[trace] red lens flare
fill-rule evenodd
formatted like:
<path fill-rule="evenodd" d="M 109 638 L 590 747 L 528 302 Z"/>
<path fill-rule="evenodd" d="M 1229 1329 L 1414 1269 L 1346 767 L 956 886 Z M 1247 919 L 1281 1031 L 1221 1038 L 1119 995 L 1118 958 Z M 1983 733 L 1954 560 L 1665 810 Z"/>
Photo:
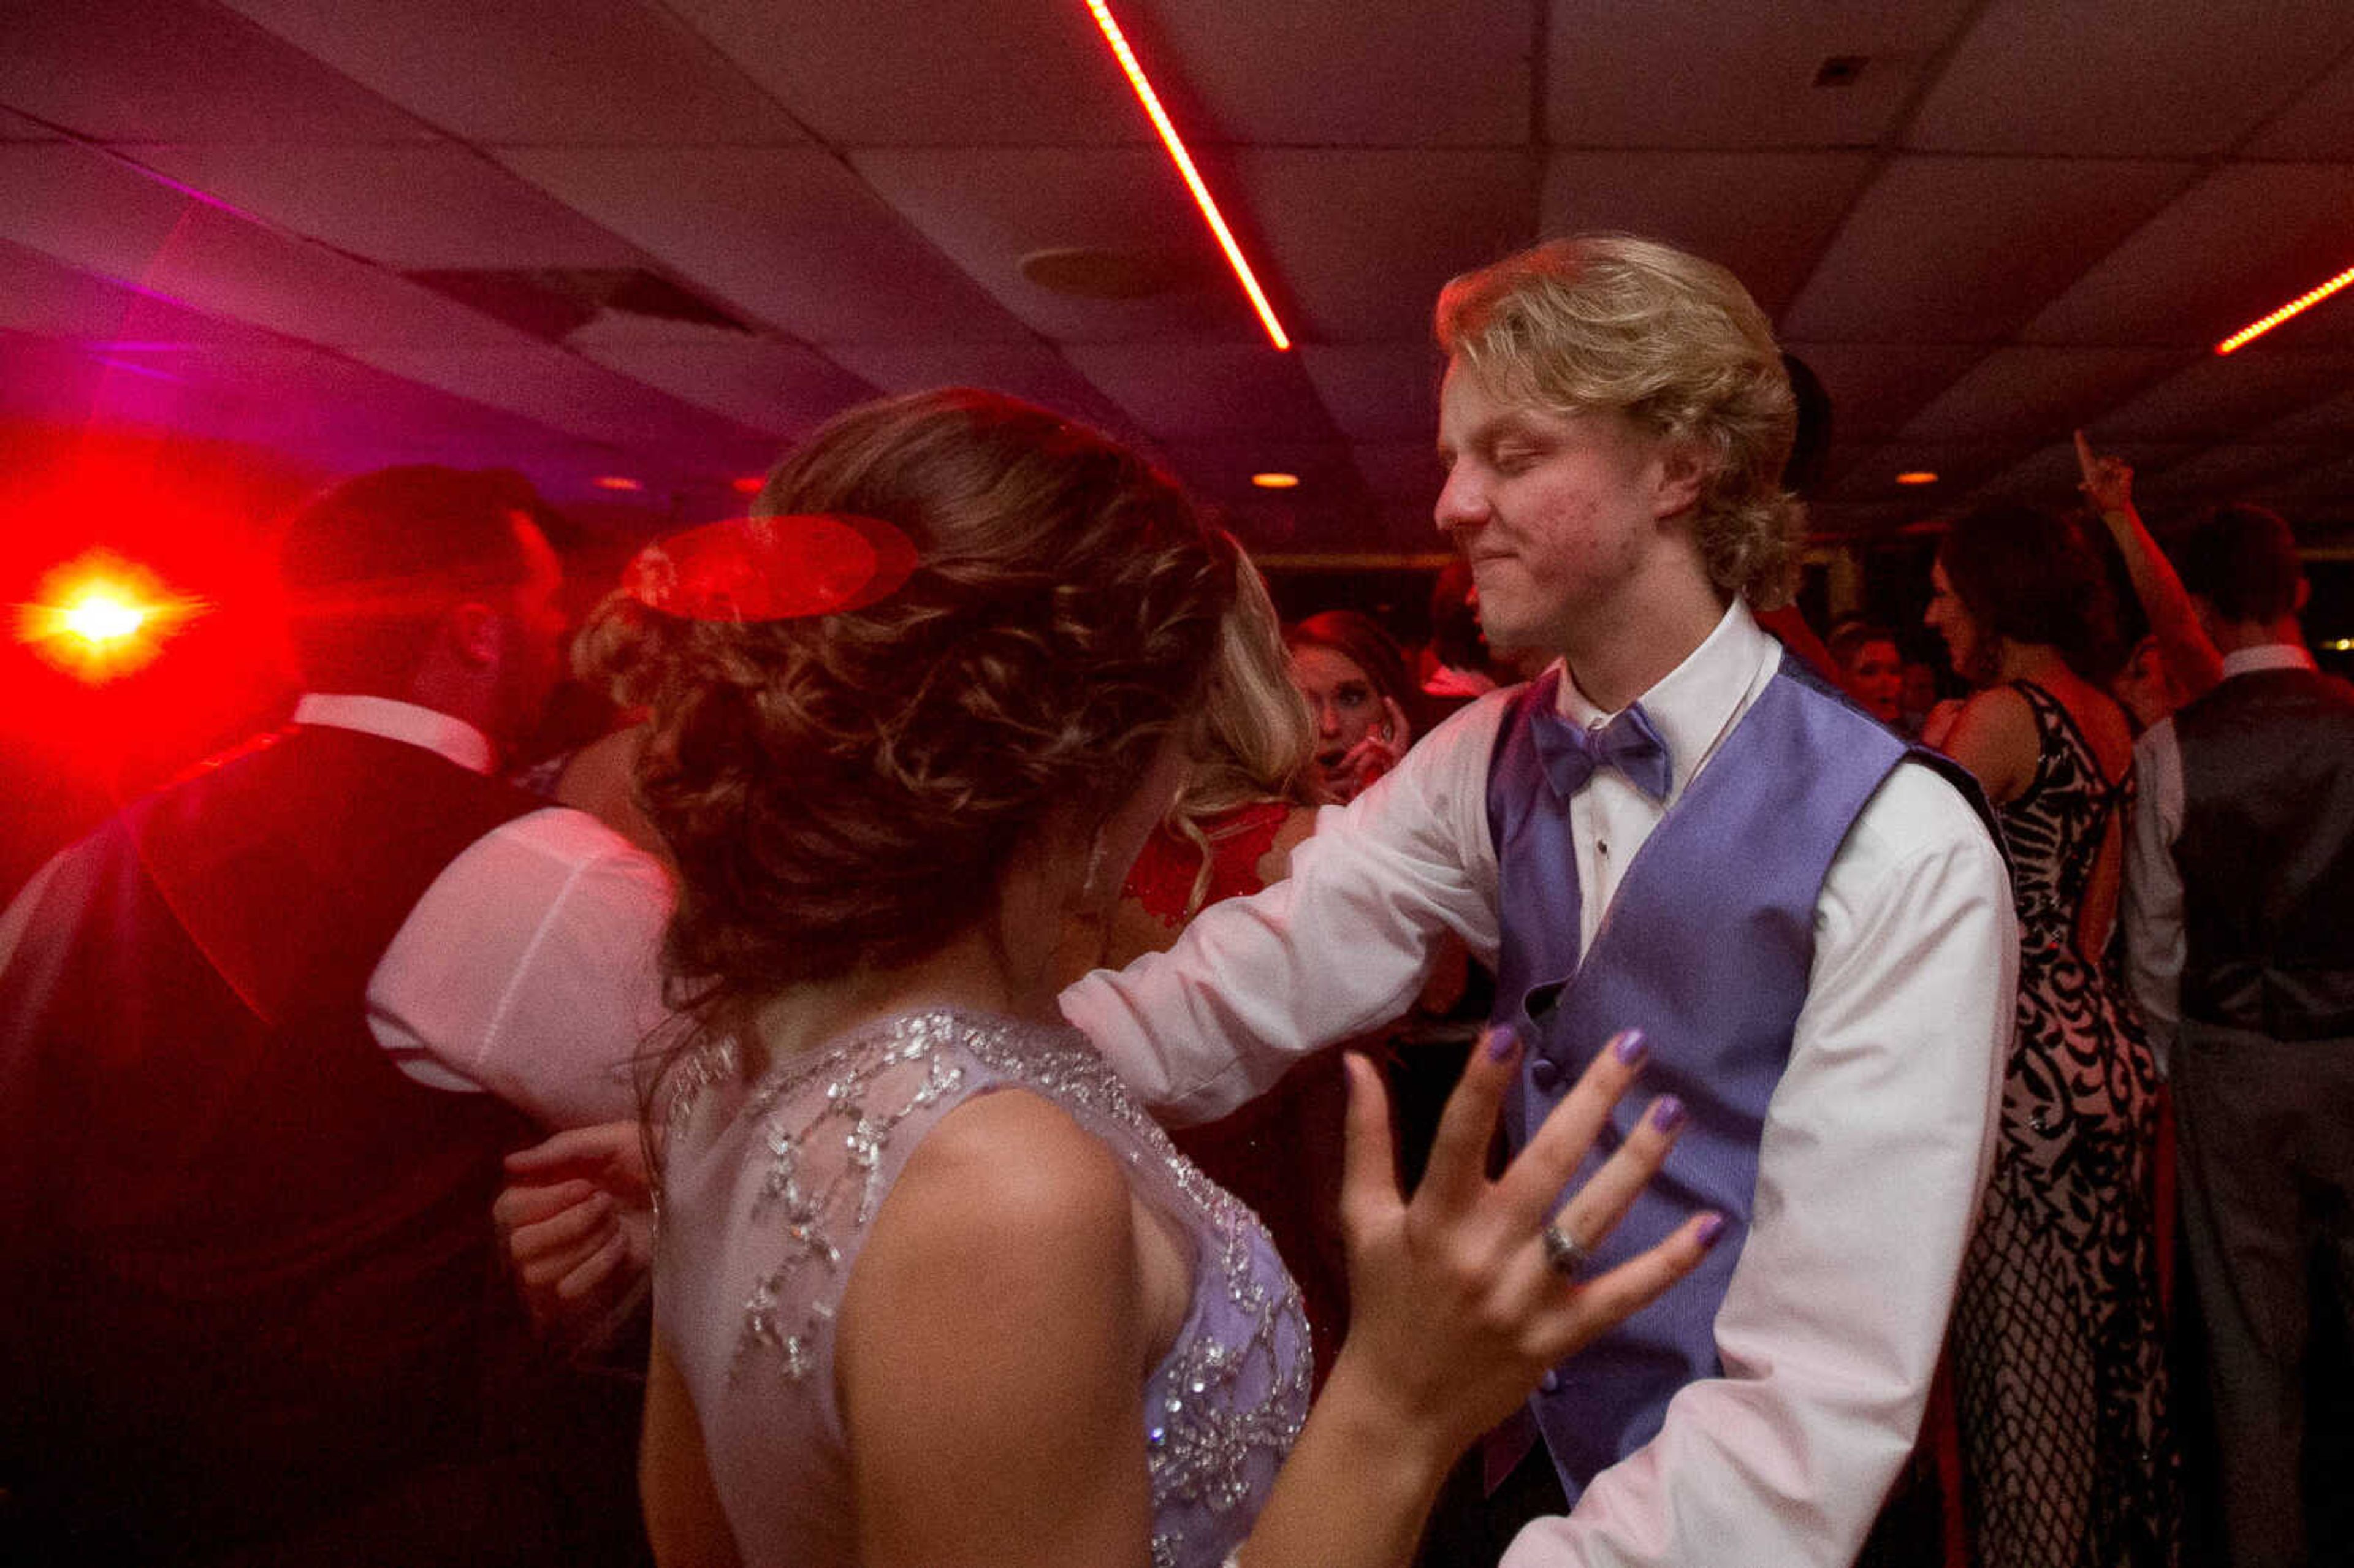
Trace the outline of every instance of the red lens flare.
<path fill-rule="evenodd" d="M 91 684 L 103 683 L 151 664 L 171 635 L 207 607 L 202 601 L 172 593 L 151 571 L 108 551 L 95 550 L 55 568 L 43 578 L 35 602 L 18 606 L 18 637 L 45 660 Z"/>

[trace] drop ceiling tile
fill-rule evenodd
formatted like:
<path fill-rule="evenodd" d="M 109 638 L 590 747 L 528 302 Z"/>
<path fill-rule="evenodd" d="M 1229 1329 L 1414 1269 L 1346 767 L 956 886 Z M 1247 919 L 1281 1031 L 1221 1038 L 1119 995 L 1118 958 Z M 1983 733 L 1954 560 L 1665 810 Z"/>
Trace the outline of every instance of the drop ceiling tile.
<path fill-rule="evenodd" d="M 2354 391 L 2354 353 L 2319 352 L 2222 355 L 2204 355 L 2187 368 L 2100 418 L 2093 434 L 2125 439 L 2191 441 L 2211 440 L 2273 423 L 2311 405 Z"/>
<path fill-rule="evenodd" d="M 586 357 L 622 376 L 657 388 L 686 403 L 721 414 L 753 429 L 787 440 L 803 436 L 832 414 L 875 396 L 875 388 L 810 349 L 768 341 L 727 338 L 715 333 L 704 340 L 572 344 Z"/>
<path fill-rule="evenodd" d="M 1019 341 L 1031 334 L 830 154 L 813 148 L 698 148 L 503 149 L 497 154 L 509 167 L 705 289 L 797 337 L 811 342 L 904 343 L 937 340 Z"/>
<path fill-rule="evenodd" d="M 0 328 L 99 344 L 174 344 L 219 342 L 250 332 L 109 279 L 98 277 L 16 245 L 0 241 Z"/>
<path fill-rule="evenodd" d="M 1437 428 L 1437 388 L 1443 366 L 1434 344 L 1426 339 L 1384 344 L 1301 344 L 1295 352 L 1339 429 L 1352 440 L 1373 442 L 1419 441 L 1428 447 Z"/>
<path fill-rule="evenodd" d="M 640 252 L 471 149 L 447 143 L 429 147 L 148 146 L 136 149 L 136 160 L 286 228 L 397 269 L 627 267 L 641 260 Z"/>
<path fill-rule="evenodd" d="M 1965 0 L 1925 0 L 1895 7 L 1865 0 L 1825 0 L 1802 7 L 1756 5 L 1739 0 L 1553 0 L 1548 36 L 1550 71 L 1544 97 L 1548 139 L 1556 147 L 1713 148 L 1872 146 L 1882 141 L 1919 86 L 1920 73 L 1970 10 Z M 1813 87 L 1819 68 L 1831 57 L 1861 57 L 1866 63 L 1851 86 Z"/>
<path fill-rule="evenodd" d="M 319 5 L 316 0 L 219 0 L 249 19 L 434 125 L 468 140 L 518 144 L 782 144 L 807 140 L 790 117 L 696 33 L 658 5 L 633 0 L 401 0 L 398 5 Z"/>
<path fill-rule="evenodd" d="M 686 21 L 817 135 L 836 147 L 1104 145 L 1150 143 L 1154 135 L 1083 5 L 943 6 L 928 0 L 672 0 Z"/>
<path fill-rule="evenodd" d="M 2132 343 L 2207 346 L 2354 262 L 2345 216 L 2354 186 L 2341 165 L 2237 164 L 2218 168 L 2168 206 L 2026 323 L 2021 335 L 2034 342 Z"/>
<path fill-rule="evenodd" d="M 612 447 L 624 453 L 660 454 L 673 461 L 716 463 L 727 472 L 750 471 L 774 454 L 772 437 L 693 408 L 556 348 L 534 343 L 508 347 L 366 346 L 352 350 L 353 356 L 386 371 Z"/>
<path fill-rule="evenodd" d="M 48 126 L 21 115 L 0 110 L 0 142 L 51 142 L 62 139 L 61 134 Z"/>
<path fill-rule="evenodd" d="M 1173 342 L 1161 344 L 1072 345 L 1064 351 L 1067 360 L 1129 414 L 1155 442 L 1181 442 L 1248 437 L 1277 440 L 1320 440 L 1331 433 L 1331 425 L 1297 359 L 1264 346 Z"/>
<path fill-rule="evenodd" d="M 1260 334 L 1257 319 L 1167 157 L 1156 147 L 1043 147 L 1039 148 L 889 148 L 852 154 L 853 168 L 919 233 L 1023 323 L 1055 342 L 1112 342 L 1190 334 L 1245 342 Z M 1023 276 L 1018 262 L 1031 251 L 1081 248 L 1108 252 L 1166 277 L 1164 291 L 1133 299 L 1087 299 L 1052 291 Z"/>
<path fill-rule="evenodd" d="M 1908 126 L 1905 145 L 1931 151 L 2030 154 L 2066 157 L 2202 157 L 2225 151 L 2282 104 L 2313 67 L 2354 44 L 2354 12 L 2342 5 L 2218 5 L 2211 0 L 2142 0 L 2131 7 L 2046 0 L 1996 0 L 1980 11 Z M 2061 62 L 2099 61 L 2098 69 L 2054 69 Z"/>
<path fill-rule="evenodd" d="M 2026 347 L 1999 348 L 1909 421 L 1902 433 L 1906 439 L 1931 441 L 2006 440 L 2033 442 L 2067 435 L 2186 365 L 2187 355 L 2174 350 Z"/>
<path fill-rule="evenodd" d="M 2312 466 L 2318 452 L 2335 455 L 2340 449 L 2333 443 L 2279 444 L 2236 441 L 2194 452 L 2147 474 L 2137 471 L 2135 485 L 2137 502 L 2147 514 L 2162 521 L 2165 513 L 2242 497 L 2281 475 L 2296 473 Z"/>
<path fill-rule="evenodd" d="M 0 102 L 96 140 L 310 143 L 333 142 L 411 143 L 432 139 L 430 128 L 295 48 L 225 10 L 178 0 L 10 0 L 0 57 Z"/>
<path fill-rule="evenodd" d="M 1907 156 L 1893 160 L 1865 191 L 1812 276 L 1782 320 L 1785 334 L 1794 339 L 1853 342 L 1999 342 L 2166 204 L 2197 172 L 2192 165 L 2166 163 Z"/>
<path fill-rule="evenodd" d="M 1787 351 L 1805 363 L 1815 374 L 1830 400 L 1835 442 L 1865 441 L 1894 435 L 1916 413 L 1985 359 L 1988 349 L 1978 344 L 1825 344 L 1800 342 L 1785 344 Z"/>
<path fill-rule="evenodd" d="M 2347 55 L 2334 64 L 2237 150 L 2239 156 L 2253 159 L 2300 161 L 2354 161 L 2354 55 Z"/>
<path fill-rule="evenodd" d="M 1821 491 L 1825 503 L 1870 503 L 1909 507 L 1921 517 L 1952 512 L 1973 487 L 2014 461 L 2026 450 L 2015 442 L 1907 440 L 1885 443 L 1847 464 Z M 1934 483 L 1914 486 L 1897 484 L 1896 474 L 1919 470 L 1939 475 Z"/>
<path fill-rule="evenodd" d="M 1513 145 L 1531 138 L 1532 18 L 1529 0 L 1461 0 L 1437 6 L 1422 0 L 1355 0 L 1347 5 L 1281 5 L 1257 0 L 1162 0 L 1123 8 L 1123 24 L 1182 132 L 1198 142 L 1266 145 L 1428 147 Z"/>
<path fill-rule="evenodd" d="M 1356 464 L 1373 495 L 1381 503 L 1419 514 L 1427 531 L 1424 541 L 1429 548 L 1449 548 L 1447 536 L 1437 528 L 1434 511 L 1445 476 L 1436 455 L 1433 439 L 1426 437 L 1419 441 L 1361 442 L 1353 448 Z"/>
<path fill-rule="evenodd" d="M 897 394 L 943 387 L 966 386 L 998 391 L 1028 400 L 1129 440 L 1140 440 L 1144 433 L 1140 426 L 1053 348 L 1040 344 L 939 343 L 893 344 L 842 344 L 828 346 L 829 356 L 885 393 Z"/>
<path fill-rule="evenodd" d="M 1257 505 L 1267 503 L 1309 509 L 1337 506 L 1363 507 L 1367 493 L 1348 447 L 1337 440 L 1324 442 L 1235 441 L 1161 444 L 1154 454 L 1198 500 L 1218 505 Z M 1262 472 L 1286 472 L 1301 481 L 1292 489 L 1274 493 L 1254 485 L 1251 476 Z"/>
<path fill-rule="evenodd" d="M 1450 277 L 1528 245 L 1534 237 L 1537 168 L 1533 157 L 1519 151 L 1239 149 L 1231 157 L 1244 233 L 1259 235 L 1262 280 L 1292 335 L 1305 341 L 1334 343 L 1394 341 L 1426 336 L 1437 291 Z"/>
<path fill-rule="evenodd" d="M 1768 315 L 1777 313 L 1801 287 L 1828 240 L 1871 175 L 1875 159 L 1866 153 L 1755 153 L 1556 152 L 1547 158 L 1541 208 L 1541 230 L 1547 237 L 1596 230 L 1617 230 L 1654 237 L 1719 262 L 1738 258 L 1737 275 Z"/>

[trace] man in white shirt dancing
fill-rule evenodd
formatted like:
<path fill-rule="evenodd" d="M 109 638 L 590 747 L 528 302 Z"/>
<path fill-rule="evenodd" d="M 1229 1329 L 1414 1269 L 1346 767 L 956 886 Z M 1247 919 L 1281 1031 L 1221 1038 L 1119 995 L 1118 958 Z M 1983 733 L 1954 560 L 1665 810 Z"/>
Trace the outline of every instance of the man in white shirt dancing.
<path fill-rule="evenodd" d="M 1697 1206 L 1726 1213 L 1732 1228 L 1693 1279 L 1548 1378 L 1522 1425 L 1490 1436 L 1488 1473 L 1504 1475 L 1543 1441 L 1569 1513 L 1529 1523 L 1504 1558 L 1521 1568 L 1669 1563 L 1848 1567 L 1914 1441 L 1980 1185 L 2014 1001 L 2016 933 L 2001 854 L 1961 788 L 1786 659 L 1749 612 L 1786 599 L 1800 516 L 1778 482 L 1796 422 L 1787 378 L 1766 320 L 1729 273 L 1661 245 L 1592 236 L 1543 246 L 1451 282 L 1440 298 L 1442 493 L 1437 520 L 1470 561 L 1490 642 L 1560 656 L 1542 679 L 1465 709 L 1349 809 L 1328 809 L 1284 884 L 1202 915 L 1174 950 L 1072 987 L 1064 1009 L 1172 1119 L 1211 1118 L 1271 1084 L 1298 1055 L 1381 1024 L 1407 1006 L 1436 941 L 1454 930 L 1499 972 L 1496 1022 L 1520 1031 L 1527 1050 L 1506 1134 L 1521 1139 L 1616 1030 L 1640 1029 L 1649 1084 L 1672 1093 L 1690 1126 L 1665 1171 L 1613 1234 L 1597 1244 L 1558 1219 L 1552 1251 L 1570 1276 L 1646 1247 Z"/>
<path fill-rule="evenodd" d="M 594 821 L 491 778 L 500 744 L 528 732 L 558 672 L 558 566 L 519 477 L 416 467 L 362 476 L 327 492 L 293 519 L 281 559 L 305 684 L 293 723 L 127 808 L 40 871 L 0 921 L 0 1207 L 14 1216 L 1 1247 L 0 1482 L 15 1494 L 16 1525 L 63 1558 L 193 1558 L 268 1543 L 275 1561 L 521 1561 L 559 1556 L 511 1423 L 491 1417 L 490 1387 L 538 1375 L 490 1221 L 504 1154 L 546 1129 L 630 1115 L 627 1059 L 661 1012 L 654 957 L 670 897 L 661 867 Z M 576 1433 L 557 1467 L 590 1467 L 591 1442 Z M 627 1499 L 626 1457 L 596 1484 Z"/>

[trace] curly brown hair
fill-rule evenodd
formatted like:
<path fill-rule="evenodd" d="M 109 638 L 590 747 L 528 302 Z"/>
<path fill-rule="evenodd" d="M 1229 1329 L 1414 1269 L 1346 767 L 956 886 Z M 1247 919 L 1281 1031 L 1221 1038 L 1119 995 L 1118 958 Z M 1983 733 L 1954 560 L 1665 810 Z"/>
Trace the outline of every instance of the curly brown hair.
<path fill-rule="evenodd" d="M 678 620 L 617 598 L 598 613 L 631 623 L 619 640 L 637 643 L 629 681 L 653 710 L 638 794 L 677 863 L 680 897 L 664 948 L 673 1001 L 706 1027 L 739 1028 L 752 1009 L 790 985 L 918 961 L 987 915 L 1009 856 L 1053 809 L 1108 816 L 1197 702 L 1234 590 L 1233 548 L 1209 531 L 1175 483 L 1119 443 L 1043 409 L 984 390 L 949 389 L 879 401 L 841 414 L 777 467 L 755 504 L 763 514 L 851 514 L 886 521 L 914 540 L 920 562 L 901 588 L 865 609 L 747 624 Z"/>

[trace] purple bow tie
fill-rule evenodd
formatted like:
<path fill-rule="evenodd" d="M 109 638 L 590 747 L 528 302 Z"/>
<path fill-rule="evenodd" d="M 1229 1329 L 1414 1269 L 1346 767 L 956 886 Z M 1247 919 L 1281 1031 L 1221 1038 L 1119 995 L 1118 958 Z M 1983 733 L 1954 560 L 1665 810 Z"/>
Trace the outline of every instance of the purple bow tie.
<path fill-rule="evenodd" d="M 1579 726 L 1548 705 L 1533 715 L 1532 736 L 1543 771 L 1564 800 L 1585 788 L 1597 768 L 1614 768 L 1654 801 L 1664 801 L 1673 778 L 1669 749 L 1638 704 L 1629 705 L 1607 725 L 1595 731 Z"/>

